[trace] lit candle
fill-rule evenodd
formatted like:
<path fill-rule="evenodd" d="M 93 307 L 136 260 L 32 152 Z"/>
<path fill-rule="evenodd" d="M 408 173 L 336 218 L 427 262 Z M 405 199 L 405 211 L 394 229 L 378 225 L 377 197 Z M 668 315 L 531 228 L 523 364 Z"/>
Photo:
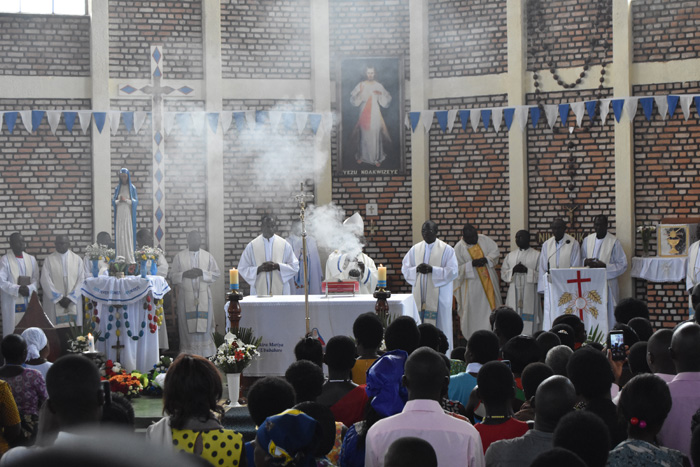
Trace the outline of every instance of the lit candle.
<path fill-rule="evenodd" d="M 90 332 L 87 337 L 88 337 L 88 352 L 95 352 L 95 347 L 94 338 L 92 334 Z"/>
<path fill-rule="evenodd" d="M 377 286 L 380 287 L 386 287 L 387 268 L 380 264 L 378 268 L 378 282 Z"/>
<path fill-rule="evenodd" d="M 235 290 L 239 289 L 239 284 L 238 271 L 235 267 L 229 270 L 230 276 L 230 289 Z"/>

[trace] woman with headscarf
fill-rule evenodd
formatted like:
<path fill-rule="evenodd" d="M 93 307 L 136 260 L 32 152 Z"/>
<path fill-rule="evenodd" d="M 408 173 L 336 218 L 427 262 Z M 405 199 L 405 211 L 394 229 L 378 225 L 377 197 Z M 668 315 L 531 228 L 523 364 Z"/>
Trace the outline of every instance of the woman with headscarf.
<path fill-rule="evenodd" d="M 121 168 L 118 174 L 119 184 L 115 190 L 112 202 L 114 209 L 114 221 L 115 231 L 116 255 L 124 257 L 127 263 L 135 263 L 134 252 L 136 248 L 136 214 L 138 203 L 138 198 L 135 186 L 131 183 L 130 174 L 127 168 Z"/>
<path fill-rule="evenodd" d="M 28 368 L 34 369 L 42 373 L 45 380 L 47 372 L 52 363 L 46 360 L 50 352 L 50 347 L 46 335 L 42 329 L 35 327 L 31 327 L 22 332 L 21 336 L 25 341 L 27 345 L 27 355 L 25 365 Z"/>
<path fill-rule="evenodd" d="M 322 437 L 322 430 L 318 423 L 315 419 L 296 409 L 288 409 L 280 414 L 268 417 L 258 429 L 254 443 L 254 461 L 256 467 L 280 466 L 291 467 L 317 467 L 315 455 Z"/>

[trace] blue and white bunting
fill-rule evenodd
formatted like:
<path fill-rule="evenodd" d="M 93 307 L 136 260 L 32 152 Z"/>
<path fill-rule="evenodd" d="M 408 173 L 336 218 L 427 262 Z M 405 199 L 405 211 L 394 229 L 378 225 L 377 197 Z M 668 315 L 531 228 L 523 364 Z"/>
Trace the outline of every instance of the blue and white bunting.
<path fill-rule="evenodd" d="M 32 111 L 30 110 L 21 110 L 19 112 L 21 119 L 23 125 L 28 133 L 32 133 L 33 132 L 32 121 Z"/>
<path fill-rule="evenodd" d="M 583 102 L 576 102 L 571 104 L 571 109 L 574 114 L 576 118 L 576 125 L 580 128 L 582 124 L 585 108 L 585 103 Z"/>
<path fill-rule="evenodd" d="M 432 125 L 434 115 L 434 111 L 430 110 L 426 110 L 426 111 L 421 112 L 421 118 L 426 133 L 429 132 L 430 128 Z"/>
<path fill-rule="evenodd" d="M 92 118 L 92 111 L 88 110 L 82 110 L 78 111 L 78 115 L 81 128 L 83 134 L 86 134 L 91 122 Z"/>
<path fill-rule="evenodd" d="M 672 118 L 674 114 L 679 101 L 679 96 L 672 95 L 668 95 L 667 98 L 668 109 L 669 117 Z"/>
<path fill-rule="evenodd" d="M 498 107 L 500 108 L 494 108 L 492 114 L 492 118 L 494 130 L 499 133 L 503 118 L 503 108 Z"/>
<path fill-rule="evenodd" d="M 545 115 L 550 129 L 553 129 L 557 119 L 558 106 L 554 104 L 549 105 L 544 105 L 545 111 Z"/>
<path fill-rule="evenodd" d="M 491 116 L 492 112 L 491 109 L 484 109 L 482 110 L 481 111 L 481 117 L 484 127 L 485 130 L 489 130 L 488 129 L 490 125 Z"/>
<path fill-rule="evenodd" d="M 605 99 L 601 99 L 600 103 L 600 107 L 601 125 L 605 125 L 610 109 L 610 107 L 611 99 L 607 98 Z"/>
<path fill-rule="evenodd" d="M 639 97 L 627 97 L 625 100 L 625 104 L 624 109 L 630 121 L 633 121 L 636 116 L 638 105 Z"/>
<path fill-rule="evenodd" d="M 443 133 L 446 131 L 447 127 L 448 111 L 444 110 L 446 111 L 439 111 L 435 112 L 435 116 L 438 122 L 440 128 Z"/>
<path fill-rule="evenodd" d="M 150 114 L 149 112 L 143 111 L 138 111 L 134 112 L 134 129 L 136 134 L 138 134 L 144 123 L 146 119 Z"/>
<path fill-rule="evenodd" d="M 55 135 L 57 129 L 59 124 L 61 115 L 61 111 L 55 110 L 48 110 L 46 113 L 50 129 L 53 135 Z"/>
<path fill-rule="evenodd" d="M 619 123 L 622 115 L 624 106 L 625 104 L 625 100 L 623 99 L 613 99 L 612 101 L 612 105 L 615 118 L 617 122 L 618 123 Z"/>
<path fill-rule="evenodd" d="M 562 123 L 562 126 L 566 126 L 566 124 L 568 120 L 569 111 L 570 107 L 568 103 L 564 103 L 566 104 L 558 104 L 560 119 Z"/>
<path fill-rule="evenodd" d="M 680 96 L 680 103 L 682 111 L 684 116 L 684 120 L 687 121 L 690 116 L 690 107 L 692 103 L 693 97 L 694 96 L 686 95 L 682 95 L 684 96 Z"/>
<path fill-rule="evenodd" d="M 5 120 L 10 134 L 13 134 L 15 125 L 16 125 L 16 121 L 18 116 L 18 112 L 16 111 L 12 111 L 10 112 L 5 112 Z"/>
<path fill-rule="evenodd" d="M 475 132 L 477 131 L 480 120 L 480 113 L 478 109 L 474 109 L 474 110 L 470 112 L 470 123 L 473 130 Z"/>

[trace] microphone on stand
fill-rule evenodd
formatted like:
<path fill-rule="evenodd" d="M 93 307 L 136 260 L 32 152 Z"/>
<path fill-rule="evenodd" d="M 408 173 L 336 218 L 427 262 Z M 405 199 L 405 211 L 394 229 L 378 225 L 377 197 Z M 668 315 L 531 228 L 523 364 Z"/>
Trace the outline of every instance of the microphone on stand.
<path fill-rule="evenodd" d="M 548 257 L 547 262 L 547 271 L 549 274 L 551 267 L 550 260 L 564 245 L 572 243 L 571 242 L 571 240 L 567 239 L 564 243 L 558 246 L 552 254 Z"/>

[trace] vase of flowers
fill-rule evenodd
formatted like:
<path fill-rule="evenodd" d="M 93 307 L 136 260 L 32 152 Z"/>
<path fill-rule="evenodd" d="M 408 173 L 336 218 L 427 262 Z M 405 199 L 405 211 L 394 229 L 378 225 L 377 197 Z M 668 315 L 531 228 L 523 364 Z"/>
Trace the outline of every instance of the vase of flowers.
<path fill-rule="evenodd" d="M 224 342 L 218 346 L 216 354 L 210 358 L 221 371 L 226 374 L 230 403 L 230 407 L 239 406 L 238 402 L 240 389 L 240 376 L 243 370 L 251 363 L 253 359 L 260 356 L 257 348 L 261 339 L 255 339 L 253 343 L 246 343 L 234 334 L 230 332 L 224 336 Z"/>
<path fill-rule="evenodd" d="M 112 258 L 114 258 L 115 253 L 114 249 L 108 248 L 107 246 L 95 243 L 86 247 L 86 254 L 91 261 L 91 271 L 94 278 L 98 277 L 99 273 L 99 261 L 102 260 L 109 263 Z"/>
<path fill-rule="evenodd" d="M 135 251 L 135 256 L 136 260 L 140 261 L 141 272 L 141 276 L 145 278 L 146 274 L 155 275 L 157 274 L 157 261 L 160 256 L 164 254 L 163 250 L 146 245 Z M 150 270 L 147 268 L 147 264 L 150 259 L 151 263 Z"/>
<path fill-rule="evenodd" d="M 653 234 L 656 230 L 656 226 L 652 225 L 653 226 L 640 226 L 637 228 L 637 232 L 640 233 L 642 238 L 643 256 L 649 256 L 649 246 L 651 238 Z"/>

